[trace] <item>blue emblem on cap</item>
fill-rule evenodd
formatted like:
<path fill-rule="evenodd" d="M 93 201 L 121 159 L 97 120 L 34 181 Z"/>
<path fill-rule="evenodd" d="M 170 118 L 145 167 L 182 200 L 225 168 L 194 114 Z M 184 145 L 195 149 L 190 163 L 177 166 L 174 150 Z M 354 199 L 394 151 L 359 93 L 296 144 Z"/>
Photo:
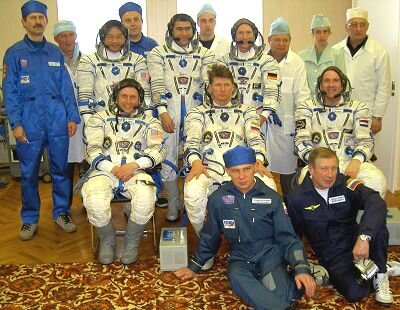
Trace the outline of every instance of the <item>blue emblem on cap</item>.
<path fill-rule="evenodd" d="M 115 75 L 118 75 L 120 72 L 120 68 L 117 66 L 113 66 L 111 71 L 113 71 L 111 72 Z"/>
<path fill-rule="evenodd" d="M 223 112 L 220 116 L 221 121 L 225 122 L 229 120 L 229 114 L 225 112 Z"/>
<path fill-rule="evenodd" d="M 240 67 L 238 70 L 239 75 L 245 76 L 243 75 L 245 75 L 247 71 L 245 67 Z"/>
<path fill-rule="evenodd" d="M 122 130 L 125 132 L 128 132 L 130 130 L 131 126 L 129 122 L 125 121 L 124 123 L 123 121 L 121 128 L 122 126 Z"/>
<path fill-rule="evenodd" d="M 328 118 L 330 121 L 334 121 L 336 118 L 337 117 L 335 112 L 331 112 L 328 114 Z"/>
<path fill-rule="evenodd" d="M 180 67 L 184 68 L 185 67 L 187 66 L 187 61 L 185 59 L 181 59 L 179 62 Z"/>

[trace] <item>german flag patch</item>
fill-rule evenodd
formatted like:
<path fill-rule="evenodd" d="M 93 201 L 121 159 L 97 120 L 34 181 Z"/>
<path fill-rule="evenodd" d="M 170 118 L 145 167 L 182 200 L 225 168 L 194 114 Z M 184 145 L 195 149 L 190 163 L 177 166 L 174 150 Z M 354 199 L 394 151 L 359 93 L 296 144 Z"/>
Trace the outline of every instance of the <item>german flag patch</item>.
<path fill-rule="evenodd" d="M 349 178 L 346 182 L 346 187 L 353 191 L 357 188 L 358 185 L 362 184 L 362 182 L 358 180 L 353 178 Z"/>
<path fill-rule="evenodd" d="M 267 79 L 276 80 L 277 80 L 278 76 L 276 73 L 274 73 L 268 72 L 267 75 Z"/>

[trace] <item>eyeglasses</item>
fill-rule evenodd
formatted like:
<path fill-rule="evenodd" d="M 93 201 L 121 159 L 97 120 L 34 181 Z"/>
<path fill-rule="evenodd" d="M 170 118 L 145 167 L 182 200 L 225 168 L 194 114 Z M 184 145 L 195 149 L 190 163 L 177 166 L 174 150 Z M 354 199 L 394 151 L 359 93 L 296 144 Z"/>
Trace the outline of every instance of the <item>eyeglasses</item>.
<path fill-rule="evenodd" d="M 348 23 L 348 26 L 351 28 L 359 28 L 357 27 L 364 28 L 366 27 L 370 24 L 366 22 L 350 22 L 352 23 Z"/>

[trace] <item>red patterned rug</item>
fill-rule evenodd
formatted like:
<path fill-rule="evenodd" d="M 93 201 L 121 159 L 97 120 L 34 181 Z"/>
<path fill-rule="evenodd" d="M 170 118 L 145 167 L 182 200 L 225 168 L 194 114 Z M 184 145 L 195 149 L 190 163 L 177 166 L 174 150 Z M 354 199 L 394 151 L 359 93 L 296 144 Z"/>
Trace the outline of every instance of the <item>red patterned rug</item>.
<path fill-rule="evenodd" d="M 140 261 L 128 267 L 118 263 L 106 267 L 96 263 L 50 264 L 34 265 L 0 265 L 0 309 L 7 309 L 152 309 L 250 309 L 229 289 L 229 285 L 226 275 L 226 257 L 218 256 L 215 261 L 215 265 L 210 271 L 201 273 L 194 279 L 190 281 L 180 281 L 170 272 L 160 272 L 159 267 L 159 259 L 155 257 Z M 383 307 L 376 304 L 372 295 L 367 299 L 357 303 L 349 304 L 330 287 L 318 288 L 316 293 L 312 299 L 303 298 L 296 302 L 296 309 L 341 309 L 345 310 L 356 309 L 400 309 L 400 278 L 389 278 L 395 301 L 391 307 Z M 390 247 L 389 259 L 400 260 L 400 247 Z"/>

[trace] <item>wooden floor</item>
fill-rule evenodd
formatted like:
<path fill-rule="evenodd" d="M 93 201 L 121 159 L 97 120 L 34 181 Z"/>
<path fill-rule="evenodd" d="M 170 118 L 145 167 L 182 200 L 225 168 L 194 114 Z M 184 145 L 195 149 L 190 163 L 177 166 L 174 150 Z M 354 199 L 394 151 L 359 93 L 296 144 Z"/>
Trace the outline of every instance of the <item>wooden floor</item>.
<path fill-rule="evenodd" d="M 6 173 L 1 173 L 0 177 L 6 177 L 9 182 L 8 186 L 0 190 L 0 264 L 28 264 L 62 262 L 84 262 L 95 261 L 91 248 L 91 241 L 90 226 L 87 220 L 85 210 L 82 206 L 80 196 L 75 196 L 70 215 L 77 226 L 77 231 L 73 233 L 65 233 L 52 221 L 51 214 L 52 203 L 51 194 L 51 184 L 46 184 L 40 181 L 41 208 L 38 232 L 31 241 L 20 241 L 19 236 L 19 231 L 22 224 L 19 215 L 21 205 L 20 182 Z M 157 238 L 159 238 L 161 227 L 170 227 L 179 226 L 180 221 L 173 224 L 165 222 L 166 208 L 156 208 L 156 214 Z M 146 257 L 154 255 L 152 235 L 148 234 L 142 238 L 139 257 Z M 188 232 L 189 255 L 193 253 L 197 244 L 197 239 L 189 222 L 186 225 Z M 117 226 L 123 225 L 124 220 L 121 205 L 113 204 L 113 220 Z M 400 192 L 388 194 L 386 199 L 390 207 L 400 207 Z M 120 249 L 123 241 L 123 237 L 117 237 L 117 248 Z M 227 251 L 227 245 L 224 241 L 219 251 L 222 253 Z"/>

